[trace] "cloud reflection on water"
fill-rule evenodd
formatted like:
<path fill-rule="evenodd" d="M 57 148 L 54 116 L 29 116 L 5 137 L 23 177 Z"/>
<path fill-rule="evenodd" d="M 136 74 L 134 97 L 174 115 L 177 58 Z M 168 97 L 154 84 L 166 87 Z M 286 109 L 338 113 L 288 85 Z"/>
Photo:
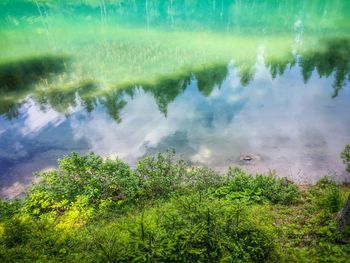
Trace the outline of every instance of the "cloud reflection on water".
<path fill-rule="evenodd" d="M 133 164 L 146 153 L 164 150 L 165 146 L 177 148 L 178 141 L 174 139 L 172 144 L 168 137 L 185 136 L 187 146 L 177 151 L 195 164 L 208 165 L 222 170 L 231 165 L 242 165 L 238 160 L 242 151 L 261 155 L 263 160 L 252 165 L 243 165 L 247 169 L 256 172 L 261 172 L 270 169 L 275 169 L 283 175 L 304 181 L 312 181 L 326 174 L 329 170 L 337 173 L 339 177 L 344 176 L 339 154 L 346 143 L 350 141 L 350 118 L 344 109 L 349 107 L 347 103 L 349 95 L 348 86 L 344 96 L 330 101 L 331 89 L 323 90 L 331 86 L 331 79 L 319 79 L 315 73 L 307 85 L 300 76 L 300 68 L 294 68 L 273 80 L 264 65 L 258 65 L 254 81 L 248 87 L 242 87 L 238 80 L 237 71 L 232 69 L 219 90 L 217 86 L 209 97 L 201 96 L 196 89 L 196 82 L 192 81 L 189 88 L 172 103 L 168 105 L 167 118 L 159 112 L 152 97 L 139 91 L 122 112 L 122 122 L 118 125 L 101 112 L 93 113 L 88 120 L 78 121 L 72 118 L 72 127 L 76 137 L 88 141 L 91 149 L 101 154 L 116 154 Z"/>
<path fill-rule="evenodd" d="M 289 176 L 295 180 L 313 182 L 318 178 L 329 173 L 336 173 L 335 179 L 346 180 L 344 170 L 339 155 L 345 144 L 350 142 L 350 130 L 349 101 L 350 95 L 349 84 L 346 84 L 341 95 L 331 100 L 333 76 L 320 79 L 314 71 L 309 81 L 305 83 L 298 66 L 285 70 L 283 75 L 272 77 L 268 68 L 261 61 L 256 64 L 254 77 L 247 86 L 242 86 L 238 69 L 230 66 L 226 77 L 220 85 L 215 85 L 207 97 L 203 96 L 203 91 L 198 91 L 198 82 L 194 77 L 185 88 L 172 102 L 168 101 L 166 113 L 159 111 L 159 103 L 152 92 L 136 89 L 132 93 L 132 97 L 126 93 L 122 97 L 125 102 L 119 112 L 120 123 L 109 113 L 102 99 L 90 113 L 83 109 L 83 102 L 78 99 L 75 108 L 71 108 L 69 117 L 50 108 L 43 112 L 37 103 L 29 102 L 20 108 L 24 115 L 15 121 L 4 123 L 0 143 L 4 148 L 0 152 L 5 169 L 0 173 L 7 175 L 0 180 L 6 185 L 2 189 L 2 194 L 8 194 L 14 186 L 29 183 L 29 173 L 52 166 L 56 158 L 75 150 L 81 152 L 93 151 L 104 156 L 116 155 L 132 164 L 147 154 L 172 148 L 195 165 L 207 165 L 220 170 L 224 170 L 231 165 L 241 166 L 252 172 L 264 172 L 274 168 L 281 176 Z M 261 156 L 261 160 L 248 163 L 244 163 L 238 159 L 242 153 L 249 153 Z M 9 157 L 7 153 L 15 142 L 20 146 L 17 150 L 26 149 L 26 154 L 14 154 Z"/>

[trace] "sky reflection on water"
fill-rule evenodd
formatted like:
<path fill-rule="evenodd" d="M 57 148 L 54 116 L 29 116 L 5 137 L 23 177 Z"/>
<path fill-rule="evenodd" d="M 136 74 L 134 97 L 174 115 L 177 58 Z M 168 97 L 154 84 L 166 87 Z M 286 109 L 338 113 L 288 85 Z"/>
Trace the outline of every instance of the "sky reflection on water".
<path fill-rule="evenodd" d="M 225 170 L 229 165 L 240 166 L 252 172 L 264 172 L 274 168 L 278 174 L 302 182 L 313 182 L 318 178 L 327 174 L 333 175 L 337 180 L 346 181 L 346 175 L 339 154 L 350 139 L 350 86 L 347 82 L 338 97 L 332 98 L 333 91 L 334 74 L 326 78 L 320 78 L 315 70 L 306 84 L 299 66 L 287 68 L 283 74 L 273 79 L 269 70 L 261 60 L 257 62 L 254 78 L 246 87 L 242 85 L 238 70 L 232 65 L 228 66 L 228 74 L 220 85 L 216 85 L 207 98 L 198 88 L 197 78 L 192 77 L 184 89 L 173 101 L 168 104 L 166 112 L 161 112 L 153 94 L 140 88 L 135 89 L 131 97 L 126 93 L 122 96 L 123 104 L 119 113 L 119 122 L 112 118 L 105 105 L 99 101 L 93 111 L 88 112 L 80 98 L 76 95 L 76 106 L 68 108 L 68 114 L 60 113 L 49 107 L 44 108 L 29 96 L 19 110 L 20 114 L 17 119 L 7 120 L 4 116 L 0 117 L 0 169 L 1 195 L 13 196 L 30 183 L 32 172 L 55 166 L 57 158 L 74 151 L 84 153 L 92 151 L 105 156 L 117 156 L 133 165 L 140 157 L 170 148 L 175 148 L 177 153 L 195 165 L 207 165 L 219 170 Z M 242 152 L 260 156 L 261 160 L 243 162 L 239 159 Z"/>

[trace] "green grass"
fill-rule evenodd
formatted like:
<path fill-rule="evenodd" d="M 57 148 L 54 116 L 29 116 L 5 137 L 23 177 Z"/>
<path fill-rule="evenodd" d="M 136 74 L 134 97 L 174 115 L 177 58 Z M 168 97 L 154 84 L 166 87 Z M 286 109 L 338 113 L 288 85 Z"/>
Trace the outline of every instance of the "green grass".
<path fill-rule="evenodd" d="M 272 174 L 252 176 L 237 168 L 231 168 L 226 174 L 220 174 L 208 168 L 191 168 L 171 152 L 144 158 L 134 170 L 121 160 L 107 160 L 93 154 L 82 156 L 74 154 L 59 160 L 59 169 L 39 174 L 41 181 L 29 189 L 24 200 L 0 201 L 0 262 L 204 262 L 348 262 L 350 258 L 350 248 L 348 244 L 348 237 L 338 231 L 335 219 L 350 193 L 349 187 L 336 184 L 329 178 L 323 178 L 316 185 L 300 188 L 291 182 Z"/>

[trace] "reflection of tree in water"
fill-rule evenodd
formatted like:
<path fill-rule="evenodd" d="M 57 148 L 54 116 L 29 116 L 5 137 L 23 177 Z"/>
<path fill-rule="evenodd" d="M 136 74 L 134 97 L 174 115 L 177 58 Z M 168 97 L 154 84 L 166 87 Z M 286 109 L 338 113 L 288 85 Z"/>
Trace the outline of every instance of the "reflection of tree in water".
<path fill-rule="evenodd" d="M 122 119 L 121 120 L 120 114 L 123 108 L 126 106 L 127 102 L 123 99 L 124 97 L 124 91 L 122 90 L 116 90 L 109 93 L 104 96 L 99 98 L 99 100 L 101 104 L 106 109 L 109 116 L 118 123 L 120 123 Z"/>
<path fill-rule="evenodd" d="M 17 118 L 19 113 L 18 108 L 22 105 L 21 100 L 30 93 L 33 86 L 40 81 L 46 80 L 55 75 L 64 72 L 66 69 L 66 65 L 69 61 L 69 58 L 65 56 L 43 56 L 39 57 L 31 58 L 0 64 L 0 115 L 3 115 L 9 119 Z"/>
<path fill-rule="evenodd" d="M 49 92 L 43 91 L 39 91 L 34 98 L 34 99 L 41 107 L 44 111 L 47 108 L 51 108 L 58 112 L 66 114 L 68 114 L 69 108 L 73 108 L 77 106 L 77 103 L 75 97 L 76 91 L 73 89 L 63 91 L 58 89 L 54 89 Z"/>
<path fill-rule="evenodd" d="M 106 109 L 109 116 L 120 124 L 121 120 L 120 113 L 127 103 L 126 98 L 128 97 L 133 98 L 136 89 L 141 89 L 152 94 L 158 106 L 160 112 L 162 112 L 166 117 L 167 113 L 168 105 L 176 99 L 188 86 L 193 78 L 197 79 L 198 87 L 199 91 L 205 96 L 209 96 L 215 86 L 220 86 L 223 81 L 226 77 L 228 72 L 226 64 L 221 64 L 223 65 L 207 66 L 186 75 L 184 74 L 177 75 L 170 78 L 161 78 L 154 84 L 138 84 L 116 89 L 108 92 L 99 93 L 97 96 L 92 95 L 97 87 L 91 84 L 75 90 L 83 104 L 87 112 L 91 112 L 97 105 L 101 105 Z M 66 102 L 65 106 L 74 106 L 73 101 L 74 100 L 73 93 L 65 95 L 70 97 L 68 105 Z"/>
<path fill-rule="evenodd" d="M 16 90 L 22 90 L 27 88 L 31 85 L 37 82 L 42 79 L 47 78 L 51 75 L 60 73 L 64 71 L 66 67 L 66 62 L 68 62 L 68 58 L 63 56 L 42 56 L 44 57 L 31 58 L 20 61 L 15 61 L 7 63 L 0 64 L 0 86 L 1 90 L 7 91 Z"/>
<path fill-rule="evenodd" d="M 111 90 L 113 91 L 102 93 L 98 92 L 99 86 L 92 82 L 87 82 L 80 85 L 63 90 L 59 89 L 46 91 L 45 90 L 37 92 L 33 97 L 43 110 L 47 108 L 51 108 L 58 112 L 68 115 L 69 113 L 69 109 L 77 106 L 78 100 L 87 112 L 90 113 L 97 107 L 101 105 L 112 119 L 119 123 L 121 122 L 120 113 L 127 103 L 124 99 L 126 95 L 132 96 L 132 91 L 123 89 Z"/>
<path fill-rule="evenodd" d="M 162 79 L 154 85 L 145 84 L 141 86 L 143 90 L 152 94 L 154 97 L 158 106 L 159 110 L 166 115 L 167 111 L 168 105 L 176 99 L 188 86 L 193 78 L 197 80 L 197 86 L 199 91 L 205 96 L 209 96 L 215 86 L 220 86 L 223 81 L 226 77 L 228 73 L 226 64 L 227 63 L 213 66 L 204 66 L 200 69 L 195 70 L 191 73 L 187 75 L 180 75 L 172 78 Z"/>
<path fill-rule="evenodd" d="M 209 96 L 216 85 L 220 88 L 228 73 L 227 63 L 203 67 L 186 73 L 159 79 L 153 84 L 147 83 L 139 83 L 125 87 L 120 87 L 107 91 L 101 91 L 96 83 L 90 82 L 81 83 L 61 88 L 47 88 L 32 90 L 34 83 L 63 70 L 65 66 L 64 60 L 59 59 L 55 65 L 54 58 L 36 60 L 0 66 L 0 114 L 9 119 L 18 117 L 20 107 L 29 95 L 44 109 L 49 107 L 59 112 L 68 114 L 70 108 L 77 107 L 77 97 L 87 112 L 91 112 L 98 106 L 105 108 L 110 117 L 117 122 L 121 122 L 120 113 L 127 103 L 126 97 L 133 98 L 136 89 L 141 89 L 150 94 L 154 97 L 159 109 L 163 114 L 167 115 L 168 105 L 176 99 L 189 85 L 192 80 L 196 80 L 198 89 L 202 95 Z M 301 67 L 303 77 L 305 82 L 309 80 L 315 68 L 321 77 L 327 77 L 334 74 L 333 97 L 337 96 L 339 92 L 350 78 L 350 39 L 333 39 L 322 42 L 321 48 L 301 53 L 297 56 L 290 54 L 281 59 L 267 59 L 266 64 L 273 78 L 283 75 L 287 67 L 292 67 L 297 64 Z M 254 63 L 236 65 L 241 85 L 246 86 L 254 79 Z M 28 76 L 24 74 L 25 70 L 29 72 Z"/>
<path fill-rule="evenodd" d="M 10 101 L 2 99 L 0 99 L 0 116 L 3 115 L 7 120 L 16 119 L 19 115 L 19 108 L 22 104 L 21 103 L 17 103 L 10 100 Z M 1 93 L 0 96 L 1 98 Z"/>
<path fill-rule="evenodd" d="M 88 113 L 91 113 L 98 104 L 98 100 L 96 96 L 92 96 L 92 95 L 98 88 L 98 87 L 95 83 L 91 82 L 88 82 L 84 84 L 79 88 L 78 93 L 80 100 L 85 109 Z"/>
<path fill-rule="evenodd" d="M 282 76 L 289 65 L 290 68 L 294 66 L 296 64 L 296 60 L 295 56 L 291 53 L 289 53 L 285 58 L 281 59 L 270 59 L 270 60 L 266 62 L 266 66 L 269 68 L 272 78 L 274 79 L 278 76 Z"/>
<path fill-rule="evenodd" d="M 274 78 L 278 75 L 283 75 L 285 70 L 288 65 L 292 67 L 297 64 L 300 66 L 302 75 L 305 83 L 307 83 L 315 69 L 320 77 L 328 77 L 334 74 L 334 81 L 332 85 L 334 91 L 332 97 L 336 97 L 341 89 L 345 86 L 347 79 L 350 80 L 350 39 L 339 39 L 328 39 L 320 43 L 321 46 L 314 49 L 303 52 L 297 56 L 290 55 L 289 58 L 279 59 L 272 59 L 266 62 L 272 76 Z"/>
<path fill-rule="evenodd" d="M 320 77 L 327 77 L 334 73 L 335 79 L 333 85 L 334 92 L 332 97 L 336 97 L 341 89 L 345 86 L 347 79 L 350 80 L 350 39 L 333 39 L 331 40 L 326 40 L 323 44 L 323 48 L 313 51 L 308 52 L 302 55 L 299 63 L 302 68 L 302 73 L 306 82 L 311 76 L 313 70 L 316 69 Z"/>
<path fill-rule="evenodd" d="M 254 70 L 254 65 L 244 64 L 238 66 L 238 74 L 240 78 L 240 82 L 242 86 L 246 86 L 254 79 L 255 69 Z"/>
<path fill-rule="evenodd" d="M 226 64 L 222 64 L 224 65 L 218 65 L 214 67 L 206 68 L 196 71 L 193 74 L 195 78 L 197 81 L 198 90 L 206 97 L 210 95 L 215 86 L 216 86 L 220 87 L 225 78 L 227 77 L 228 73 L 228 68 Z"/>
<path fill-rule="evenodd" d="M 87 83 L 82 83 L 76 86 L 71 86 L 63 88 L 65 89 L 60 88 L 50 89 L 42 89 L 36 92 L 33 98 L 40 106 L 42 109 L 51 108 L 60 113 L 69 114 L 69 109 L 77 106 L 77 95 L 78 95 L 82 104 L 87 112 L 91 112 L 97 104 L 97 99 L 89 94 L 93 92 L 97 89 L 97 85 L 92 82 L 85 82 Z"/>
<path fill-rule="evenodd" d="M 186 89 L 190 82 L 192 76 L 181 76 L 174 78 L 162 79 L 155 84 L 156 85 L 151 85 L 147 84 L 142 86 L 142 89 L 147 92 L 151 93 L 154 97 L 160 111 L 166 115 L 167 115 L 167 111 L 168 105 Z"/>

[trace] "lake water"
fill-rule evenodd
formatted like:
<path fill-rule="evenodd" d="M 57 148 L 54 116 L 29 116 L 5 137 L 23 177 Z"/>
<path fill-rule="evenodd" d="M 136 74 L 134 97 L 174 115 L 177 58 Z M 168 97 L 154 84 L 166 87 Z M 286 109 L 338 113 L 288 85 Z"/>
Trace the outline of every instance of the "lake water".
<path fill-rule="evenodd" d="M 285 176 L 300 183 L 313 182 L 325 175 L 333 176 L 337 181 L 350 181 L 339 155 L 350 139 L 350 1 L 344 0 L 285 1 L 231 0 L 177 1 L 173 0 L 67 1 L 5 1 L 0 4 L 0 196 L 15 197 L 31 184 L 33 172 L 55 167 L 57 159 L 72 152 L 87 153 L 91 151 L 104 156 L 119 157 L 134 166 L 139 158 L 171 148 L 193 165 L 205 165 L 224 172 L 230 166 L 238 166 L 255 173 L 275 170 L 279 176 Z"/>

